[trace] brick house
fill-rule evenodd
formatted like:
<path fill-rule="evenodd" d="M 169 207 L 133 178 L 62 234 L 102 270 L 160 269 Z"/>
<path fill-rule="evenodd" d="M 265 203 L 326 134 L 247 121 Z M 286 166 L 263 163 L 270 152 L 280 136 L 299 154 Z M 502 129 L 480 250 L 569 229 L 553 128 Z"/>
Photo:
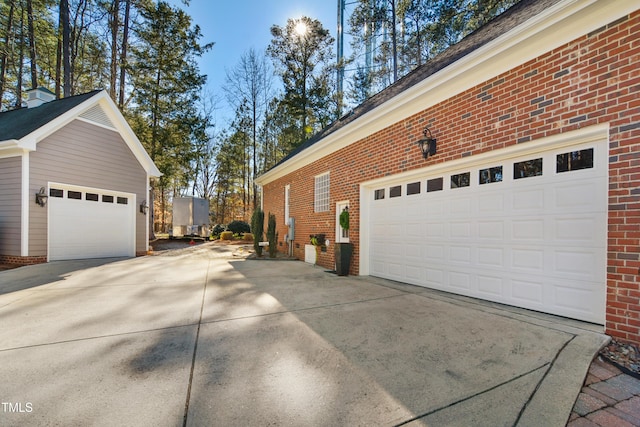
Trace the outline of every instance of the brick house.
<path fill-rule="evenodd" d="M 640 1 L 524 0 L 494 20 L 367 101 L 310 139 L 276 166 L 259 177 L 264 210 L 278 217 L 279 249 L 304 260 L 310 234 L 324 233 L 329 241 L 326 252 L 320 252 L 317 263 L 331 270 L 334 265 L 333 246 L 336 240 L 352 242 L 354 252 L 350 272 L 356 275 L 371 275 L 604 325 L 608 335 L 640 343 L 640 68 Z M 436 139 L 436 153 L 424 158 L 417 142 L 427 136 Z M 347 205 L 352 219 L 348 233 L 340 228 L 338 216 Z M 284 220 L 294 218 L 294 239 L 289 243 L 284 236 L 291 232 Z"/>
<path fill-rule="evenodd" d="M 56 260 L 132 256 L 146 254 L 148 247 L 149 214 L 148 207 L 150 179 L 161 175 L 157 168 L 106 91 L 100 90 L 56 100 L 54 94 L 42 87 L 29 92 L 28 107 L 0 113 L 0 263 L 31 264 Z"/>

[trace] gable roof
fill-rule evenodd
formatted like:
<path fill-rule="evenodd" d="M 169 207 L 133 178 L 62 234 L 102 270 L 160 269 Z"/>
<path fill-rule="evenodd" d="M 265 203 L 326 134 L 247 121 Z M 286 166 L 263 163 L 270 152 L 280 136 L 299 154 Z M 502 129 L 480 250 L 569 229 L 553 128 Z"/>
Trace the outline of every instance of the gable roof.
<path fill-rule="evenodd" d="M 60 99 L 45 103 L 37 107 L 19 109 L 0 113 L 0 158 L 10 156 L 19 155 L 25 151 L 33 151 L 37 149 L 37 143 L 72 121 L 76 119 L 87 120 L 87 117 L 94 117 L 96 107 L 99 111 L 99 117 L 95 120 L 88 119 L 92 123 L 119 132 L 125 142 L 141 165 L 150 177 L 158 177 L 162 175 L 131 128 L 105 90 L 96 90 L 88 93 Z"/>
<path fill-rule="evenodd" d="M 22 108 L 0 113 L 0 139 L 7 140 L 13 139 L 18 140 L 50 122 L 66 112 L 84 102 L 100 92 L 100 90 L 96 90 L 85 94 L 68 97 L 46 103 L 34 108 Z"/>
<path fill-rule="evenodd" d="M 255 179 L 257 185 L 264 185 L 293 171 L 404 119 L 480 84 L 622 17 L 638 9 L 637 1 L 622 2 L 613 9 L 607 0 L 522 0 L 505 12 L 377 94 L 368 99 L 348 113 L 303 143 L 273 167 Z"/>

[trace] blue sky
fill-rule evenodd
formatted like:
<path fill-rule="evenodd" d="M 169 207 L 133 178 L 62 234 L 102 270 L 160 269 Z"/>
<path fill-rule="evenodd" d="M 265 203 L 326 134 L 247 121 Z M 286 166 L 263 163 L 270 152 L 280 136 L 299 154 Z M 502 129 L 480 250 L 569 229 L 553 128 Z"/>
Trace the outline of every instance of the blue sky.
<path fill-rule="evenodd" d="M 335 39 L 336 33 L 337 11 L 337 0 L 237 0 L 233 1 L 217 0 L 191 0 L 188 7 L 184 6 L 180 0 L 170 0 L 171 3 L 184 9 L 192 18 L 194 23 L 200 26 L 203 34 L 202 43 L 215 42 L 214 47 L 200 60 L 200 72 L 208 75 L 208 88 L 223 98 L 222 86 L 225 82 L 225 69 L 231 69 L 237 64 L 242 54 L 252 47 L 258 51 L 266 49 L 271 39 L 270 29 L 273 24 L 284 26 L 289 18 L 296 18 L 307 16 L 319 20 Z"/>

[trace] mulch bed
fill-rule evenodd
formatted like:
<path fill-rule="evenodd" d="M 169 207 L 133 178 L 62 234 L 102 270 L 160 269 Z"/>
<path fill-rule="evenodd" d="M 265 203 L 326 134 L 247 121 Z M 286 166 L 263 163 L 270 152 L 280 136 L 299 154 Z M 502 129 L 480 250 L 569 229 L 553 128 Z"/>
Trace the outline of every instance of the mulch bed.
<path fill-rule="evenodd" d="M 637 345 L 626 343 L 622 343 L 614 339 L 612 339 L 610 343 L 602 349 L 599 354 L 603 357 L 603 359 L 620 369 L 621 371 L 634 377 L 640 379 L 640 350 Z"/>

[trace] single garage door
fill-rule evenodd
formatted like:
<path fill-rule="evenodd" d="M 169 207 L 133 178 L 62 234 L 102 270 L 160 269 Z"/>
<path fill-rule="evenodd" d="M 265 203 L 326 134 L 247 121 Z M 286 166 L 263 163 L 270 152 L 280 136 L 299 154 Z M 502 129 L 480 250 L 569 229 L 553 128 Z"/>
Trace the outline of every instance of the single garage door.
<path fill-rule="evenodd" d="M 606 272 L 607 170 L 607 142 L 600 142 L 565 146 L 553 149 L 546 145 L 544 151 L 515 156 L 504 149 L 501 157 L 485 157 L 485 163 L 465 165 L 459 162 L 456 169 L 447 170 L 441 167 L 439 172 L 400 181 L 391 179 L 371 187 L 365 194 L 369 199 L 369 274 L 380 277 L 596 323 L 604 323 Z"/>
<path fill-rule="evenodd" d="M 135 194 L 56 184 L 51 183 L 49 191 L 49 260 L 58 260 L 130 256 L 135 256 Z"/>

